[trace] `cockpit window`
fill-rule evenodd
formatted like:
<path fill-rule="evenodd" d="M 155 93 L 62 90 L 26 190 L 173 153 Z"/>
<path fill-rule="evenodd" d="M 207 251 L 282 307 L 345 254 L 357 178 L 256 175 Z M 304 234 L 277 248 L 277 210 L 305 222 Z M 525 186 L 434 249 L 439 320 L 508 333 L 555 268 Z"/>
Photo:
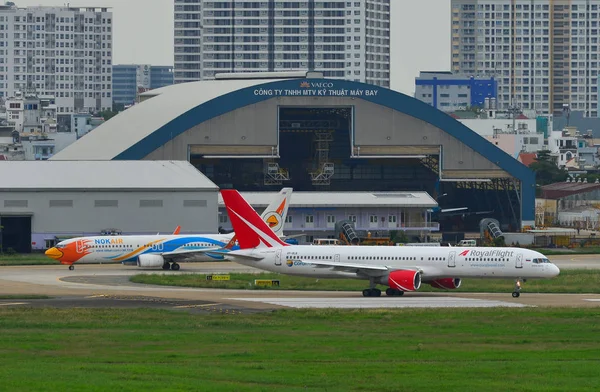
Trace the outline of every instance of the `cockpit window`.
<path fill-rule="evenodd" d="M 549 259 L 545 258 L 537 258 L 532 260 L 534 264 L 551 263 Z"/>
<path fill-rule="evenodd" d="M 56 248 L 61 249 L 61 248 L 65 248 L 66 245 L 64 244 L 58 244 L 57 243 Z"/>

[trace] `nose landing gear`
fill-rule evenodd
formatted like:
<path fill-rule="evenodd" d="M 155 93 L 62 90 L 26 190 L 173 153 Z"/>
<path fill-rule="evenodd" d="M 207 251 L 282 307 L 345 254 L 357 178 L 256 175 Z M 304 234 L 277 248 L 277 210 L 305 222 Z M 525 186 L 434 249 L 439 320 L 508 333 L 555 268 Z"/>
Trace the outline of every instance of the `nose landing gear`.
<path fill-rule="evenodd" d="M 520 296 L 521 286 L 521 282 L 520 278 L 516 280 L 514 290 L 512 293 L 512 297 L 515 298 L 521 297 Z"/>

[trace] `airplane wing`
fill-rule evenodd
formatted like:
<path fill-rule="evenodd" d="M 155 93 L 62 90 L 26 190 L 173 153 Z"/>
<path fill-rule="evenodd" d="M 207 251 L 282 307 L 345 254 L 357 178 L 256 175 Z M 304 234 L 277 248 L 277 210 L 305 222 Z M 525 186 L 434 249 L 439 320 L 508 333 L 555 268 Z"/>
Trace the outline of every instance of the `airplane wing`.
<path fill-rule="evenodd" d="M 342 271 L 347 271 L 351 270 L 353 272 L 357 270 L 364 270 L 373 272 L 380 271 L 387 271 L 391 270 L 388 267 L 381 265 L 356 264 L 352 263 L 343 263 L 330 261 L 312 260 L 301 260 L 306 264 L 313 265 L 318 268 L 331 268 Z"/>
<path fill-rule="evenodd" d="M 369 276 L 382 276 L 388 272 L 402 270 L 420 271 L 423 276 L 435 276 L 440 275 L 441 272 L 434 268 L 426 267 L 409 266 L 402 268 L 398 268 L 381 265 L 360 264 L 317 260 L 302 260 L 304 263 L 312 265 L 318 268 L 330 268 L 334 271 L 339 271 L 355 273 L 362 273 Z"/>
<path fill-rule="evenodd" d="M 179 250 L 175 250 L 170 252 L 166 252 L 162 253 L 163 258 L 170 260 L 191 258 L 194 256 L 204 254 L 222 249 L 221 247 L 212 247 L 208 248 L 199 249 Z"/>
<path fill-rule="evenodd" d="M 386 266 L 380 265 L 375 265 L 352 263 L 345 263 L 329 261 L 315 260 L 302 260 L 302 262 L 312 265 L 318 268 L 329 268 L 334 271 L 348 272 L 353 273 L 361 273 L 370 276 L 383 276 L 388 272 L 392 270 Z"/>

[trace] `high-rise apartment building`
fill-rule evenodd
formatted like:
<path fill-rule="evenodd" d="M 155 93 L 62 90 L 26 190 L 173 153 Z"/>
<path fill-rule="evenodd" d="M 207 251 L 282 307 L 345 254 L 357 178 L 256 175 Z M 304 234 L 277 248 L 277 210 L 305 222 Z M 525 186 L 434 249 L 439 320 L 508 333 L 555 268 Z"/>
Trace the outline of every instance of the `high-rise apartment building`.
<path fill-rule="evenodd" d="M 359 81 L 389 87 L 390 79 L 390 0 L 319 1 L 311 0 L 298 1 L 282 0 L 257 1 L 175 0 L 175 83 L 211 79 L 218 73 L 276 71 L 303 71 L 312 70 L 322 72 L 325 77 Z"/>
<path fill-rule="evenodd" d="M 13 97 L 18 92 L 30 94 L 55 96 L 59 122 L 71 120 L 60 116 L 85 111 L 92 112 L 110 109 L 112 105 L 112 13 L 106 8 L 52 7 L 39 6 L 22 8 L 9 4 L 0 6 L 0 95 L 4 97 Z"/>
<path fill-rule="evenodd" d="M 469 75 L 495 75 L 499 83 L 498 102 L 502 109 L 514 104 L 525 110 L 537 110 L 544 114 L 561 113 L 567 106 L 573 111 L 582 111 L 587 116 L 598 116 L 598 86 L 600 23 L 600 0 L 452 0 L 451 12 L 452 34 L 452 71 Z"/>

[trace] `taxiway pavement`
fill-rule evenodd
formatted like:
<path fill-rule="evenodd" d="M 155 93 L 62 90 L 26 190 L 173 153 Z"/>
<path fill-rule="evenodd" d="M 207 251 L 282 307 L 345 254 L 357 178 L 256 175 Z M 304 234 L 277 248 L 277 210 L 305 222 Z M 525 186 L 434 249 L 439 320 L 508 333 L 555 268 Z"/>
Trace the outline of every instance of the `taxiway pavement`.
<path fill-rule="evenodd" d="M 419 292 L 406 294 L 402 297 L 363 298 L 361 292 L 299 291 L 272 291 L 205 289 L 144 285 L 129 282 L 129 277 L 136 274 L 145 273 L 174 274 L 191 273 L 207 274 L 211 273 L 260 272 L 256 269 L 229 262 L 210 262 L 206 263 L 183 263 L 180 271 L 147 270 L 115 264 L 95 265 L 88 264 L 76 265 L 74 272 L 61 265 L 39 266 L 12 266 L 0 267 L 0 295 L 47 295 L 54 298 L 47 300 L 10 300 L 0 301 L 0 306 L 21 306 L 136 307 L 156 306 L 166 308 L 202 311 L 206 308 L 218 311 L 253 311 L 280 308 L 310 307 L 315 308 L 367 308 L 430 307 L 557 306 L 600 307 L 600 295 L 576 294 L 538 294 L 526 292 L 526 286 L 520 298 L 511 298 L 510 292 L 502 293 L 423 293 Z M 564 255 L 548 257 L 562 269 L 577 268 L 600 269 L 600 257 L 596 255 Z"/>

